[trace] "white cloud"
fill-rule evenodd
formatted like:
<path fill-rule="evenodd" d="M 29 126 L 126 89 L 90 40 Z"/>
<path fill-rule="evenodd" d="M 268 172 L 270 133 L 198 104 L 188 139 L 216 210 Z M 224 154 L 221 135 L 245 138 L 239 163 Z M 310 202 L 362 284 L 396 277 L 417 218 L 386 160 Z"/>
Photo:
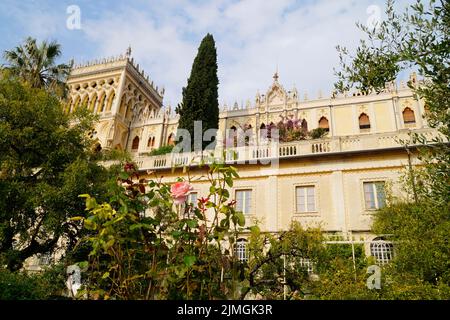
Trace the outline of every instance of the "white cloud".
<path fill-rule="evenodd" d="M 366 10 L 373 3 L 384 9 L 384 0 L 342 0 L 336 1 L 324 0 L 300 2 L 293 0 L 265 1 L 252 0 L 231 2 L 223 0 L 200 2 L 189 2 L 173 0 L 158 4 L 138 7 L 128 3 L 104 14 L 99 18 L 84 21 L 83 30 L 90 41 L 98 44 L 98 56 L 108 56 L 124 52 L 128 44 L 132 45 L 135 58 L 157 84 L 166 88 L 165 103 L 174 106 L 181 100 L 181 89 L 186 83 L 197 48 L 202 37 L 209 32 L 214 35 L 218 51 L 219 73 L 219 99 L 231 105 L 234 101 L 243 102 L 248 99 L 253 100 L 258 88 L 263 93 L 271 83 L 273 74 L 278 64 L 281 83 L 289 90 L 295 84 L 303 97 L 303 92 L 308 91 L 310 98 L 315 97 L 320 89 L 325 95 L 330 93 L 335 79 L 333 75 L 333 68 L 338 66 L 338 57 L 334 46 L 342 44 L 354 47 L 362 35 L 356 28 L 355 21 L 364 21 L 368 18 Z"/>

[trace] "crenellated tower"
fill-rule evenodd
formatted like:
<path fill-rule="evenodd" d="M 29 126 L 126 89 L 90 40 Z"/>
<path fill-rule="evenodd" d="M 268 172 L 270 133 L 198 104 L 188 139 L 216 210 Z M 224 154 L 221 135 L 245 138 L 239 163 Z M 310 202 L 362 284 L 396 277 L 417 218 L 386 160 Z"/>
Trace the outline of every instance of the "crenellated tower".
<path fill-rule="evenodd" d="M 108 149 L 126 149 L 132 141 L 131 132 L 136 122 L 141 122 L 147 119 L 158 118 L 162 111 L 164 89 L 158 89 L 131 56 L 131 48 L 129 48 L 124 55 L 94 61 L 74 66 L 68 81 L 69 97 L 66 112 L 72 112 L 78 108 L 83 107 L 87 108 L 99 115 L 100 119 L 95 129 L 95 136 L 99 141 L 101 147 Z"/>

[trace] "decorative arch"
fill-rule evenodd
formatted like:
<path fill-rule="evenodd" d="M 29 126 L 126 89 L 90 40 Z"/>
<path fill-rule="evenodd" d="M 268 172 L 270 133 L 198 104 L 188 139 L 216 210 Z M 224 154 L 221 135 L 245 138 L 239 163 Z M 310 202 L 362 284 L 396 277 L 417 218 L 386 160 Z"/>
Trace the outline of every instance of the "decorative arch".
<path fill-rule="evenodd" d="M 230 127 L 229 132 L 229 137 L 227 138 L 232 139 L 233 139 L 233 146 L 236 147 L 237 147 L 238 139 L 237 134 L 237 130 L 236 125 L 235 127 L 234 125 Z"/>
<path fill-rule="evenodd" d="M 93 112 L 95 111 L 95 106 L 98 99 L 98 97 L 96 93 L 94 93 L 91 98 L 90 101 L 89 110 Z"/>
<path fill-rule="evenodd" d="M 97 107 L 97 113 L 102 113 L 104 111 L 106 103 L 106 93 L 104 92 L 103 91 L 100 95 L 100 99 L 98 104 Z"/>
<path fill-rule="evenodd" d="M 250 145 L 250 141 L 253 137 L 253 128 L 251 124 L 247 124 L 249 125 L 246 125 L 244 134 L 245 146 L 249 146 Z"/>
<path fill-rule="evenodd" d="M 79 105 L 81 101 L 81 97 L 79 96 L 77 96 L 74 101 L 74 103 L 71 111 L 73 112 L 76 111 L 79 106 Z"/>
<path fill-rule="evenodd" d="M 70 114 L 70 110 L 73 102 L 72 96 L 71 98 L 70 96 L 65 106 L 64 111 L 64 112 L 68 114 L 69 112 Z"/>
<path fill-rule="evenodd" d="M 132 144 L 132 151 L 137 151 L 139 147 L 139 144 L 140 140 L 138 136 L 137 136 L 133 139 Z"/>
<path fill-rule="evenodd" d="M 309 131 L 308 130 L 308 124 L 306 120 L 307 119 L 303 119 L 301 122 L 301 129 L 305 132 Z"/>
<path fill-rule="evenodd" d="M 404 124 L 414 124 L 416 123 L 414 111 L 411 108 L 407 107 L 402 112 Z"/>
<path fill-rule="evenodd" d="M 174 133 L 171 133 L 168 138 L 167 143 L 167 145 L 173 145 L 171 146 L 175 145 L 175 137 Z"/>
<path fill-rule="evenodd" d="M 394 255 L 394 246 L 391 242 L 387 241 L 382 237 L 378 237 L 374 239 L 373 239 L 371 243 L 370 244 L 370 248 L 371 256 L 375 257 L 377 264 L 382 265 L 389 263 L 392 259 Z"/>
<path fill-rule="evenodd" d="M 359 117 L 359 128 L 362 130 L 366 130 L 370 129 L 370 120 L 367 114 L 365 113 L 361 113 L 361 115 Z"/>
<path fill-rule="evenodd" d="M 89 103 L 89 96 L 86 94 L 83 98 L 80 105 L 83 108 L 87 108 Z"/>
<path fill-rule="evenodd" d="M 265 123 L 263 123 L 260 125 L 260 129 L 259 134 L 260 138 L 265 138 L 267 134 L 266 126 Z"/>
<path fill-rule="evenodd" d="M 249 257 L 248 250 L 248 244 L 246 239 L 240 238 L 242 239 L 238 239 L 235 245 L 234 252 L 235 256 L 239 262 L 247 262 Z"/>
<path fill-rule="evenodd" d="M 121 99 L 120 105 L 118 113 L 123 116 L 125 115 L 126 105 L 126 95 L 124 94 Z"/>
<path fill-rule="evenodd" d="M 328 119 L 324 116 L 322 116 L 319 121 L 319 128 L 326 129 L 324 130 L 329 131 L 329 123 Z"/>
<path fill-rule="evenodd" d="M 129 119 L 131 116 L 132 111 L 133 101 L 134 100 L 130 99 L 127 104 L 125 116 L 125 119 Z"/>
<path fill-rule="evenodd" d="M 115 92 L 113 89 L 109 96 L 106 107 L 106 112 L 107 112 L 111 111 L 113 102 L 114 102 L 115 96 Z"/>
<path fill-rule="evenodd" d="M 147 143 L 147 147 L 149 148 L 153 148 L 155 145 L 155 137 L 150 136 Z"/>

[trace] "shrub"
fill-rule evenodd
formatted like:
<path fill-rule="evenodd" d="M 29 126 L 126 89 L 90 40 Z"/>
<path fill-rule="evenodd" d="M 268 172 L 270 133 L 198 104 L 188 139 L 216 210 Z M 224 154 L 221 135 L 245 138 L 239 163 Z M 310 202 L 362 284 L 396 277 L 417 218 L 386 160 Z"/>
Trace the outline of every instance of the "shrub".
<path fill-rule="evenodd" d="M 318 128 L 314 129 L 309 132 L 309 137 L 310 135 L 311 139 L 319 139 L 323 138 L 327 135 L 328 131 L 326 129 L 322 128 Z"/>
<path fill-rule="evenodd" d="M 150 156 L 165 155 L 163 154 L 171 153 L 174 147 L 173 145 L 166 145 L 153 150 L 149 153 Z"/>

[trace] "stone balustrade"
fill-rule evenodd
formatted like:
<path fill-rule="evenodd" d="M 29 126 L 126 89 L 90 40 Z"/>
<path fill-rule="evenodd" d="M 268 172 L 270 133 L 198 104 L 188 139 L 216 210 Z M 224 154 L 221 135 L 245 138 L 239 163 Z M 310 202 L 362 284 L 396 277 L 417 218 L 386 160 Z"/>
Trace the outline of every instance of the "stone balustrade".
<path fill-rule="evenodd" d="M 247 163 L 254 164 L 260 163 L 265 164 L 264 160 L 289 158 L 305 156 L 313 156 L 321 154 L 332 154 L 394 148 L 402 147 L 402 141 L 410 141 L 409 133 L 413 130 L 404 130 L 399 132 L 375 134 L 366 134 L 355 136 L 348 136 L 327 138 L 318 140 L 304 140 L 286 143 L 269 143 L 265 145 L 251 146 L 232 148 L 227 149 L 217 148 L 213 151 L 206 152 L 172 153 L 156 156 L 137 156 L 133 158 L 141 170 L 167 169 L 172 167 L 193 166 L 213 161 L 213 159 L 223 161 L 224 158 L 227 164 L 243 164 Z M 414 130 L 415 133 L 424 134 L 430 142 L 437 134 L 435 130 L 427 129 Z"/>

